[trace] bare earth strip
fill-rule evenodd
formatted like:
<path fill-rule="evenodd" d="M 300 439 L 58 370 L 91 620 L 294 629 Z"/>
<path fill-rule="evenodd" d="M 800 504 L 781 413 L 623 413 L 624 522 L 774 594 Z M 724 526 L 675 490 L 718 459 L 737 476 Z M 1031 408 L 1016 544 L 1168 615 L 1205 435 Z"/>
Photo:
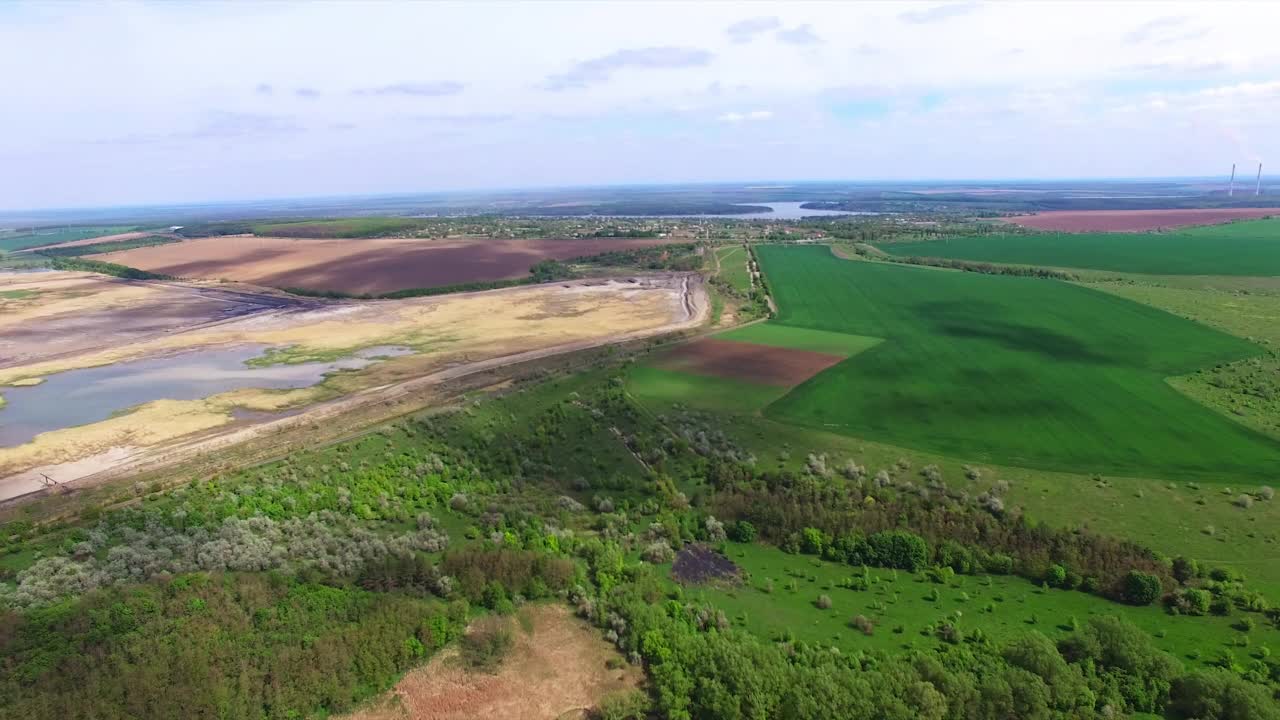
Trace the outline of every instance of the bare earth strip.
<path fill-rule="evenodd" d="M 843 356 L 727 340 L 705 338 L 693 342 L 681 344 L 662 355 L 655 363 L 658 367 L 696 374 L 733 379 L 773 386 L 786 387 L 797 385 L 815 374 L 844 360 Z"/>
<path fill-rule="evenodd" d="M 182 278 L 227 279 L 274 287 L 337 291 L 352 294 L 379 294 L 402 290 L 474 282 L 485 282 L 526 277 L 532 266 L 544 259 L 563 260 L 605 252 L 670 243 L 658 238 L 541 239 L 517 240 L 477 239 L 439 240 L 409 238 L 327 239 L 242 236 L 225 236 L 196 239 L 93 256 L 118 264 Z"/>
<path fill-rule="evenodd" d="M 266 434 L 320 422 L 328 423 L 366 404 L 396 402 L 414 392 L 452 380 L 512 364 L 695 327 L 704 321 L 707 311 L 706 295 L 696 275 L 661 275 L 626 281 L 582 281 L 414 300 L 318 303 L 304 308 L 284 308 L 109 350 L 0 370 L 0 385 L 20 383 L 55 372 L 202 347 L 260 343 L 322 352 L 345 351 L 386 344 L 407 345 L 419 352 L 335 378 L 321 386 L 286 392 L 243 390 L 192 401 L 159 400 L 96 424 L 44 433 L 29 443 L 0 450 L 0 501 L 41 489 L 41 472 L 62 483 L 95 484 L 123 475 L 161 467 Z M 303 410 L 284 417 L 262 419 L 251 424 L 233 422 L 234 407 L 268 411 L 300 406 Z M 102 462 L 80 462 L 96 456 Z"/>
<path fill-rule="evenodd" d="M 388 695 L 350 716 L 346 720 L 470 720 L 477 717 L 492 720 L 551 720 L 583 717 L 607 694 L 637 689 L 643 677 L 639 667 L 627 666 L 612 671 L 605 665 L 610 659 L 621 660 L 616 650 L 585 623 L 573 617 L 564 606 L 541 606 L 522 609 L 523 620 L 531 625 L 531 633 L 513 627 L 515 642 L 495 674 L 463 670 L 455 649 L 445 650 L 427 665 L 409 672 Z"/>
<path fill-rule="evenodd" d="M 1078 211 L 1049 211 L 1002 219 L 1007 222 L 1034 229 L 1070 232 L 1137 232 L 1196 225 L 1218 224 L 1234 220 L 1280 216 L 1280 208 L 1223 208 L 1217 209 L 1114 210 Z"/>

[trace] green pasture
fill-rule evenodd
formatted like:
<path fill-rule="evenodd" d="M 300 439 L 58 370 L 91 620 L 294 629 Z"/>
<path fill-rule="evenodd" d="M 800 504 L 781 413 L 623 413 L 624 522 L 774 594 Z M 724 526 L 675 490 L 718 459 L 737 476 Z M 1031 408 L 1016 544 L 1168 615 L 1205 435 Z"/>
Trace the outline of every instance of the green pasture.
<path fill-rule="evenodd" d="M 799 425 L 935 451 L 973 461 L 1056 470 L 1218 481 L 1265 482 L 1280 475 L 1280 444 L 1196 403 L 1170 387 L 1165 378 L 1260 354 L 1258 346 L 1155 309 L 1071 284 L 1030 278 L 996 276 L 840 260 L 824 247 L 765 246 L 756 250 L 781 308 L 776 324 L 887 339 L 882 343 L 808 380 L 765 410 L 769 417 Z"/>
<path fill-rule="evenodd" d="M 1280 646 L 1280 630 L 1261 624 L 1246 634 L 1232 628 L 1233 618 L 1212 616 L 1192 617 L 1170 615 L 1158 606 L 1130 607 L 1079 591 L 1043 588 L 1014 576 L 957 576 L 938 584 L 919 574 L 871 567 L 865 571 L 869 584 L 866 590 L 846 588 L 848 578 L 863 578 L 865 569 L 803 555 L 791 555 L 767 545 L 726 543 L 727 556 L 746 572 L 747 581 L 737 586 L 696 586 L 685 589 L 686 598 L 706 601 L 723 610 L 733 623 L 767 640 L 785 637 L 839 648 L 843 653 L 933 647 L 941 642 L 928 628 L 951 622 L 968 635 L 978 631 L 996 643 L 1013 639 L 1034 630 L 1056 639 L 1069 633 L 1073 619 L 1082 625 L 1095 615 L 1120 615 L 1152 635 L 1155 643 L 1190 666 L 1203 665 L 1228 651 L 1245 663 L 1264 646 Z M 859 614 L 875 623 L 871 636 L 849 625 L 852 618 Z M 833 601 L 830 609 L 819 609 L 817 599 L 825 594 Z M 1247 634 L 1248 646 L 1243 648 L 1239 641 Z"/>
<path fill-rule="evenodd" d="M 927 241 L 878 244 L 879 249 L 896 256 L 932 257 L 1011 264 L 1094 269 L 1124 272 L 1185 275 L 1280 276 L 1280 219 L 1266 219 L 1151 233 L 1043 233 L 974 235 Z"/>

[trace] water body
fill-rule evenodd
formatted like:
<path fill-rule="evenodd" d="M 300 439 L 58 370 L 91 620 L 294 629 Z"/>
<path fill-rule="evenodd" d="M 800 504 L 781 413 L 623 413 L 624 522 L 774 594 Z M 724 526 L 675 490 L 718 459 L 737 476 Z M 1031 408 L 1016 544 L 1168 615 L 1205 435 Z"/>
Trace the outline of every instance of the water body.
<path fill-rule="evenodd" d="M 243 345 L 230 348 L 199 350 L 164 357 L 150 358 L 53 374 L 36 386 L 0 388 L 7 404 L 0 408 L 0 447 L 10 447 L 29 442 L 39 433 L 101 421 L 141 404 L 160 399 L 194 400 L 241 388 L 292 389 L 314 385 L 331 372 L 363 368 L 385 358 L 413 353 L 412 349 L 394 346 L 369 347 L 338 361 L 255 367 L 245 365 L 246 361 L 259 356 L 268 348 L 264 345 Z"/>
<path fill-rule="evenodd" d="M 801 207 L 806 201 L 800 202 L 773 202 L 769 203 L 749 202 L 740 203 L 746 205 L 769 207 L 770 212 L 686 215 L 604 215 L 600 217 L 637 218 L 733 219 L 756 220 L 794 220 L 811 217 L 832 216 L 875 215 L 880 213 L 869 212 L 814 209 L 806 209 Z"/>

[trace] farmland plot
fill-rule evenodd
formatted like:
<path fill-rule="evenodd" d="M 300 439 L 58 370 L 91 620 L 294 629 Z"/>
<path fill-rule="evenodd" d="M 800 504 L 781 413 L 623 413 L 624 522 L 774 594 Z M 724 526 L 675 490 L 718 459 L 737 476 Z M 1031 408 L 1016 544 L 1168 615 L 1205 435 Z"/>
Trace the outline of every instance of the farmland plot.
<path fill-rule="evenodd" d="M 1087 268 L 1123 272 L 1180 275 L 1280 276 L 1280 220 L 1258 220 L 1227 225 L 1200 227 L 1162 233 L 1064 233 L 974 235 L 918 242 L 880 244 L 880 249 L 892 255 L 941 258 L 1069 268 Z"/>
<path fill-rule="evenodd" d="M 779 325 L 886 338 L 884 342 L 810 379 L 771 405 L 765 414 L 778 420 L 1000 464 L 1082 472 L 1261 481 L 1280 472 L 1280 445 L 1185 397 L 1167 385 L 1166 378 L 1260 353 L 1257 346 L 1160 311 L 1070 284 L 1027 278 L 1003 277 L 839 260 L 826 247 L 766 247 L 757 251 L 780 305 Z"/>

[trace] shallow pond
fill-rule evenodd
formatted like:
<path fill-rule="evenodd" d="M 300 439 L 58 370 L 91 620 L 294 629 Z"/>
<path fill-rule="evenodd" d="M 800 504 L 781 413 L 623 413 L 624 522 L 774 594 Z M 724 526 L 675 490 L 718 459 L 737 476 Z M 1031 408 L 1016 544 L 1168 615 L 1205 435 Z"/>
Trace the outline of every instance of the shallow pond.
<path fill-rule="evenodd" d="M 194 400 L 241 388 L 282 389 L 300 388 L 315 384 L 331 372 L 363 368 L 385 358 L 412 353 L 411 349 L 395 346 L 382 346 L 364 349 L 347 358 L 334 361 L 254 367 L 244 364 L 249 360 L 262 354 L 267 347 L 263 345 L 242 345 L 237 347 L 193 351 L 164 357 L 150 358 L 53 374 L 38 385 L 25 387 L 0 387 L 7 404 L 0 408 L 0 447 L 9 447 L 28 442 L 43 432 L 101 421 L 135 406 L 158 399 Z"/>

